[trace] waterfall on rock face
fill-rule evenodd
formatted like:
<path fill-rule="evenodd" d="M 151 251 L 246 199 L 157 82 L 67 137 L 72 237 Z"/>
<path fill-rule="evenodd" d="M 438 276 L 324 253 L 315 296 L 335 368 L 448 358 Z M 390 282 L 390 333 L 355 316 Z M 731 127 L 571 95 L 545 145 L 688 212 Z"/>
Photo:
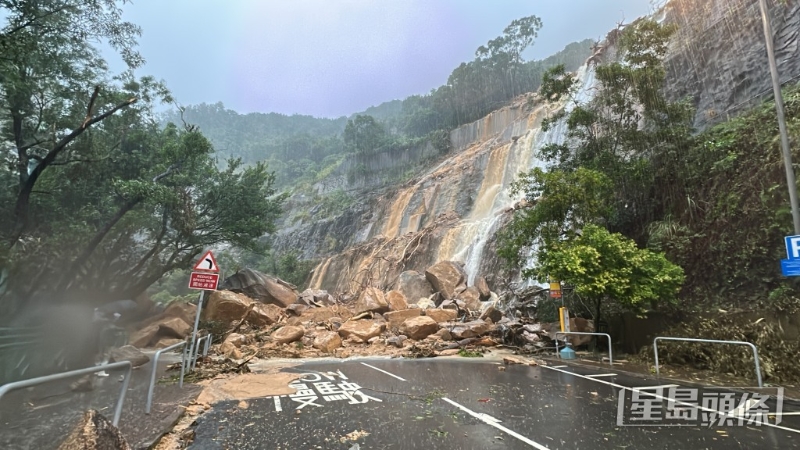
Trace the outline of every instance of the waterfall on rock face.
<path fill-rule="evenodd" d="M 468 218 L 457 227 L 449 231 L 439 249 L 440 260 L 445 258 L 464 262 L 469 285 L 473 285 L 478 274 L 485 246 L 496 231 L 496 226 L 501 217 L 500 213 L 521 200 L 521 196 L 512 196 L 511 185 L 521 173 L 537 166 L 542 167 L 542 163 L 538 156 L 539 149 L 550 143 L 563 143 L 567 137 L 566 119 L 562 119 L 545 133 L 540 128 L 541 121 L 551 110 L 545 105 L 540 105 L 524 117 L 510 125 L 513 142 L 493 150 L 489 158 L 482 183 L 475 203 Z M 591 99 L 594 83 L 594 72 L 584 65 L 577 74 L 579 89 L 576 95 L 576 101 L 580 104 Z M 574 106 L 569 104 L 564 106 L 569 112 Z M 529 260 L 527 267 L 534 261 Z"/>
<path fill-rule="evenodd" d="M 578 84 L 579 88 L 575 95 L 574 102 L 569 103 L 565 106 L 565 110 L 569 112 L 573 110 L 576 104 L 584 104 L 592 100 L 596 87 L 596 82 L 594 70 L 588 66 L 584 66 L 577 72 Z M 568 129 L 567 118 L 565 117 L 555 123 L 546 133 L 542 133 L 542 139 L 534 145 L 537 152 L 545 145 L 550 144 L 562 144 L 566 142 L 568 135 Z M 535 263 L 536 247 L 529 249 L 528 256 L 525 266 L 521 269 L 528 269 L 534 267 Z M 545 286 L 534 282 L 533 280 L 520 280 L 522 287 L 528 287 L 536 285 Z"/>
<path fill-rule="evenodd" d="M 309 289 L 320 289 L 326 272 L 333 258 L 328 258 L 322 263 L 321 263 L 315 268 L 313 277 L 309 284 Z"/>
<path fill-rule="evenodd" d="M 405 211 L 412 197 L 416 191 L 417 187 L 416 185 L 400 192 L 389 210 L 389 217 L 381 233 L 388 238 L 393 238 L 401 234 L 401 226 Z"/>

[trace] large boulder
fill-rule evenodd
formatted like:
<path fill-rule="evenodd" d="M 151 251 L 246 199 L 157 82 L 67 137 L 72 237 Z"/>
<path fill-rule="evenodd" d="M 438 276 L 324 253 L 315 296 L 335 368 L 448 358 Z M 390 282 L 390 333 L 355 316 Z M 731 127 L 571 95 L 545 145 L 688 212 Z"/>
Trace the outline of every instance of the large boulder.
<path fill-rule="evenodd" d="M 435 308 L 425 310 L 425 315 L 429 317 L 438 323 L 453 321 L 457 318 L 457 311 L 453 309 L 441 309 Z"/>
<path fill-rule="evenodd" d="M 409 309 L 398 311 L 391 311 L 382 315 L 388 323 L 388 328 L 393 331 L 399 329 L 400 325 L 406 320 L 410 318 L 419 317 L 421 314 L 422 310 L 418 308 Z"/>
<path fill-rule="evenodd" d="M 423 339 L 432 334 L 438 331 L 439 327 L 438 323 L 430 317 L 426 316 L 421 316 L 419 317 L 411 318 L 404 321 L 399 330 L 402 334 L 407 336 L 412 339 L 419 340 Z"/>
<path fill-rule="evenodd" d="M 138 323 L 135 328 L 140 330 L 146 328 L 151 325 L 165 322 L 169 319 L 177 317 L 182 319 L 185 323 L 193 324 L 195 320 L 197 309 L 196 305 L 185 302 L 172 302 L 162 312 L 143 321 Z"/>
<path fill-rule="evenodd" d="M 260 302 L 274 304 L 284 308 L 298 301 L 299 295 L 295 286 L 277 278 L 251 269 L 243 269 L 235 274 L 225 279 L 221 285 L 220 289 L 241 293 Z"/>
<path fill-rule="evenodd" d="M 263 327 L 275 324 L 280 320 L 283 313 L 282 309 L 276 305 L 270 304 L 255 303 L 251 305 L 252 308 L 249 312 L 246 321 L 255 327 Z"/>
<path fill-rule="evenodd" d="M 157 349 L 161 349 L 166 348 L 181 342 L 184 342 L 184 339 L 180 339 L 167 337 L 160 337 L 156 343 L 151 345 L 152 348 Z"/>
<path fill-rule="evenodd" d="M 471 286 L 458 294 L 458 299 L 462 300 L 466 304 L 466 308 L 472 311 L 480 311 L 481 309 L 480 292 L 477 287 Z"/>
<path fill-rule="evenodd" d="M 428 298 L 434 293 L 433 288 L 424 275 L 416 271 L 405 271 L 400 274 L 397 284 L 397 288 L 411 303 L 415 303 L 421 298 Z"/>
<path fill-rule="evenodd" d="M 346 339 L 353 337 L 365 342 L 372 338 L 380 335 L 385 330 L 386 324 L 382 323 L 378 324 L 370 320 L 355 320 L 346 322 L 339 328 L 338 332 L 342 338 Z"/>
<path fill-rule="evenodd" d="M 407 300 L 405 296 L 402 292 L 395 290 L 386 293 L 386 300 L 390 307 L 390 310 L 394 311 L 398 311 L 408 309 L 408 304 Z"/>
<path fill-rule="evenodd" d="M 328 331 L 330 332 L 322 332 L 317 334 L 313 342 L 313 347 L 327 353 L 332 353 L 334 350 L 342 345 L 342 341 L 338 333 Z"/>
<path fill-rule="evenodd" d="M 301 339 L 304 335 L 305 329 L 299 326 L 284 326 L 273 332 L 271 336 L 274 342 L 281 344 L 289 343 L 297 341 Z"/>
<path fill-rule="evenodd" d="M 192 326 L 179 317 L 175 317 L 159 324 L 159 336 L 163 337 L 184 338 L 192 331 Z"/>
<path fill-rule="evenodd" d="M 476 278 L 474 285 L 478 290 L 480 295 L 480 300 L 488 300 L 491 296 L 491 292 L 489 288 L 488 284 L 483 276 L 480 276 Z"/>
<path fill-rule="evenodd" d="M 389 305 L 382 291 L 374 287 L 368 287 L 362 291 L 355 305 L 355 314 L 357 315 L 366 312 L 373 312 L 382 313 L 390 311 Z"/>
<path fill-rule="evenodd" d="M 465 273 L 459 264 L 452 261 L 442 261 L 428 268 L 425 272 L 425 276 L 427 280 L 431 285 L 435 291 L 440 293 L 444 299 L 451 299 L 455 297 L 456 293 L 456 288 L 460 285 L 465 282 L 466 278 Z"/>
<path fill-rule="evenodd" d="M 57 449 L 59 450 L 131 450 L 131 448 L 117 428 L 110 421 L 95 410 L 85 412 L 80 422 L 70 433 Z"/>
<path fill-rule="evenodd" d="M 131 345 L 127 345 L 119 348 L 112 349 L 109 356 L 109 362 L 116 362 L 127 361 L 131 362 L 132 367 L 139 367 L 149 362 L 151 359 L 137 348 Z"/>
<path fill-rule="evenodd" d="M 464 323 L 456 323 L 448 324 L 447 328 L 455 339 L 464 339 L 477 337 L 492 331 L 493 327 L 482 319 Z"/>
<path fill-rule="evenodd" d="M 488 319 L 492 321 L 492 323 L 497 323 L 501 320 L 503 316 L 502 312 L 495 308 L 495 306 L 490 306 L 484 310 L 480 316 L 480 320 L 484 320 Z"/>
<path fill-rule="evenodd" d="M 325 306 L 330 306 L 336 303 L 333 296 L 324 290 L 307 289 L 301 293 L 298 302 L 307 306 L 316 306 L 320 307 Z"/>
<path fill-rule="evenodd" d="M 156 324 L 151 324 L 133 332 L 129 339 L 130 344 L 138 348 L 147 348 L 158 340 L 159 324 L 155 323 Z"/>
<path fill-rule="evenodd" d="M 202 314 L 206 321 L 211 321 L 228 322 L 240 320 L 248 313 L 252 304 L 254 303 L 252 299 L 244 295 L 229 291 L 214 291 L 210 296 L 207 307 L 204 307 Z"/>

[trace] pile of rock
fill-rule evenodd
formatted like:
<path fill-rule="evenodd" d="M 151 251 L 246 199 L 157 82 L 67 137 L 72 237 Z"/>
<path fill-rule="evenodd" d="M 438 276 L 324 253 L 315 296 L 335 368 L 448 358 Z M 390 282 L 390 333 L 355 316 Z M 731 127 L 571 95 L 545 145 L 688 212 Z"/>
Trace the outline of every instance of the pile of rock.
<path fill-rule="evenodd" d="M 223 290 L 212 292 L 203 308 L 200 321 L 226 331 L 224 340 L 213 346 L 212 353 L 233 360 L 245 360 L 257 357 L 296 357 L 372 355 L 376 354 L 396 356 L 413 354 L 442 355 L 451 354 L 466 346 L 491 346 L 500 342 L 494 338 L 508 320 L 497 307 L 497 297 L 481 277 L 472 286 L 468 286 L 466 273 L 460 264 L 448 260 L 431 266 L 423 273 L 412 271 L 403 272 L 391 290 L 385 291 L 375 287 L 366 287 L 355 295 L 339 301 L 325 290 L 307 290 L 301 293 L 289 283 L 248 269 L 239 272 L 223 282 Z M 131 343 L 138 347 L 162 347 L 190 335 L 196 309 L 194 305 L 172 305 L 161 314 L 144 322 L 132 336 Z"/>
<path fill-rule="evenodd" d="M 250 281 L 265 279 L 248 271 L 245 276 L 235 275 L 239 281 L 225 282 L 222 286 L 235 286 L 237 291 L 219 291 L 212 293 L 202 315 L 203 321 L 225 323 L 232 332 L 213 349 L 219 355 L 236 360 L 257 357 L 295 357 L 371 355 L 376 354 L 399 356 L 421 347 L 428 347 L 432 354 L 443 354 L 467 345 L 495 345 L 496 341 L 488 337 L 494 333 L 503 316 L 495 306 L 497 296 L 491 292 L 483 279 L 478 279 L 474 286 L 467 286 L 465 272 L 457 262 L 444 261 L 430 267 L 423 274 L 413 271 L 402 272 L 393 290 L 386 292 L 375 287 L 367 287 L 350 299 L 340 302 L 325 290 L 307 290 L 298 294 L 293 286 L 279 281 L 271 284 L 284 292 L 271 291 L 270 296 L 260 295 L 257 299 L 244 294 L 267 291 L 247 286 Z M 294 299 L 293 303 L 279 302 L 275 298 Z"/>

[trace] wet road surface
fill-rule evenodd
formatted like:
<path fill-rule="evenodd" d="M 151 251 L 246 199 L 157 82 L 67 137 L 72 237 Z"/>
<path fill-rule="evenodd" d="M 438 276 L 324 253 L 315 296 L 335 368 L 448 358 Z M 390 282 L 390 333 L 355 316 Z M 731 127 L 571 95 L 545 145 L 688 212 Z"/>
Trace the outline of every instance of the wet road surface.
<path fill-rule="evenodd" d="M 800 448 L 800 418 L 794 408 L 784 403 L 783 420 L 778 426 L 622 426 L 618 425 L 619 391 L 631 395 L 631 388 L 664 386 L 664 381 L 614 374 L 612 369 L 607 370 L 570 366 L 534 367 L 462 358 L 437 358 L 420 360 L 365 359 L 344 361 L 311 362 L 286 370 L 304 374 L 294 385 L 298 390 L 295 395 L 250 399 L 245 409 L 238 401 L 220 402 L 198 419 L 195 441 L 190 448 L 196 450 L 239 449 L 495 449 L 745 449 Z M 636 392 L 659 392 L 656 388 Z M 775 412 L 775 403 L 770 401 L 771 412 Z"/>
<path fill-rule="evenodd" d="M 80 419 L 83 413 L 90 408 L 96 409 L 110 420 L 121 388 L 120 377 L 125 371 L 109 372 L 109 377 L 95 377 L 95 388 L 88 392 L 71 392 L 69 385 L 77 379 L 49 383 L 27 390 L 12 391 L 0 400 L 0 450 L 45 450 L 56 449 Z M 132 371 L 132 377 L 123 407 L 119 425 L 121 432 L 134 449 L 145 448 L 162 433 L 170 429 L 179 416 L 181 405 L 186 405 L 198 395 L 200 387 L 186 383 L 183 389 L 179 389 L 176 383 L 156 383 L 153 406 L 150 416 L 144 414 L 147 390 L 152 367 L 149 363 Z M 178 355 L 166 354 L 159 359 L 159 378 L 165 374 L 167 365 L 180 359 Z"/>

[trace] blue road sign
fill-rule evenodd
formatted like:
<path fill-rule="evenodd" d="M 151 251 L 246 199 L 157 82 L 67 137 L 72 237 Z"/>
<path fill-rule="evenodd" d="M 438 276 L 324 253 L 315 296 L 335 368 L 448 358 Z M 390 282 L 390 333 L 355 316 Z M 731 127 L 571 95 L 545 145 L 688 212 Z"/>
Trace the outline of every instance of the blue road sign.
<path fill-rule="evenodd" d="M 800 259 L 793 259 L 789 260 L 785 259 L 781 260 L 781 264 L 782 274 L 787 277 L 796 276 L 800 276 Z"/>
<path fill-rule="evenodd" d="M 787 260 L 800 260 L 800 236 L 785 236 L 785 243 L 787 255 Z"/>

